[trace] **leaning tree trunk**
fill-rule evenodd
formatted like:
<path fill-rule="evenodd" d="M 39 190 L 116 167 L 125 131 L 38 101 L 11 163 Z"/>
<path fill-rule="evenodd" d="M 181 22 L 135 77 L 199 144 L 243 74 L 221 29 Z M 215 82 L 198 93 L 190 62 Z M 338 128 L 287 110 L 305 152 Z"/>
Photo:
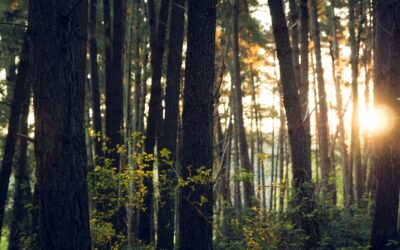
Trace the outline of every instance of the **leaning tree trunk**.
<path fill-rule="evenodd" d="M 35 152 L 37 164 L 37 178 L 39 201 L 40 249 L 91 249 L 89 223 L 86 150 L 85 146 L 84 111 L 85 79 L 87 34 L 87 21 L 88 5 L 87 1 L 59 0 L 51 4 L 46 0 L 30 0 L 29 5 L 29 24 L 31 28 L 31 62 L 34 91 L 35 131 Z"/>
<path fill-rule="evenodd" d="M 186 4 L 184 0 L 172 0 L 170 24 L 169 29 L 168 61 L 167 72 L 167 78 L 165 102 L 165 117 L 163 125 L 163 129 L 160 140 L 160 151 L 165 148 L 169 150 L 171 154 L 168 160 L 173 161 L 176 167 L 177 136 L 179 112 L 179 100 L 181 73 L 184 26 L 184 11 L 182 7 Z M 175 194 L 174 191 L 176 184 L 176 175 L 171 166 L 162 162 L 159 166 L 160 194 L 158 210 L 158 217 L 157 224 L 158 228 L 157 243 L 157 249 L 174 249 L 174 206 L 175 208 L 174 199 Z M 166 177 L 163 182 L 163 177 Z"/>
<path fill-rule="evenodd" d="M 293 66 L 292 53 L 289 40 L 288 29 L 286 23 L 284 10 L 282 1 L 272 0 L 268 0 L 272 19 L 272 25 L 280 68 L 280 74 L 283 93 L 284 104 L 287 116 L 289 137 L 291 147 L 294 188 L 296 190 L 292 198 L 292 204 L 296 204 L 299 209 L 295 222 L 298 227 L 302 228 L 307 236 L 304 243 L 304 248 L 308 249 L 316 247 L 320 236 L 318 223 L 314 217 L 309 215 L 315 211 L 315 203 L 312 185 L 311 172 L 311 159 L 310 155 L 311 145 L 306 126 L 303 122 L 300 102 L 296 84 L 295 73 Z"/>
<path fill-rule="evenodd" d="M 186 56 L 184 102 L 183 106 L 182 177 L 185 181 L 190 176 L 190 172 L 196 173 L 196 170 L 212 171 L 213 161 L 212 157 L 213 147 L 213 85 L 215 78 L 214 66 L 215 54 L 216 12 L 216 0 L 189 0 L 188 5 L 187 52 Z M 211 180 L 202 183 L 192 183 L 187 186 L 182 187 L 182 200 L 180 205 L 178 249 L 208 250 L 212 249 L 213 187 Z"/>
<path fill-rule="evenodd" d="M 28 41 L 25 39 L 22 50 L 20 60 L 18 67 L 18 74 L 16 77 L 13 98 L 10 111 L 8 125 L 8 132 L 5 141 L 2 165 L 0 175 L 0 237 L 4 219 L 4 214 L 6 205 L 8 189 L 11 174 L 16 142 L 17 134 L 19 127 L 20 115 L 22 110 L 22 106 L 25 101 L 29 99 L 30 93 L 30 83 L 27 78 L 28 77 L 29 63 L 29 52 Z"/>
<path fill-rule="evenodd" d="M 239 142 L 239 148 L 241 168 L 245 170 L 251 177 L 253 174 L 253 166 L 251 165 L 248 150 L 248 148 L 244 126 L 243 114 L 242 91 L 240 71 L 239 46 L 239 32 L 238 28 L 239 16 L 239 0 L 234 0 L 233 4 L 232 27 L 232 36 L 233 58 L 233 80 L 235 88 L 234 87 L 235 117 L 235 124 Z M 244 180 L 244 205 L 247 210 L 256 203 L 254 201 L 255 197 L 254 182 L 253 178 Z"/>
<path fill-rule="evenodd" d="M 375 109 L 382 109 L 386 110 L 387 122 L 385 130 L 373 137 L 375 169 L 377 184 L 371 242 L 372 249 L 397 249 L 396 245 L 388 246 L 391 240 L 395 240 L 399 237 L 397 228 L 398 220 L 399 193 L 400 181 L 399 175 L 400 163 L 400 130 L 398 129 L 400 122 L 398 118 L 400 114 L 400 105 L 398 98 L 400 95 L 400 27 L 399 23 L 400 19 L 400 1 L 391 1 L 377 0 L 375 3 L 375 15 L 377 23 L 375 37 L 375 68 L 374 103 Z"/>
<path fill-rule="evenodd" d="M 335 187 L 330 182 L 330 177 L 332 173 L 332 166 L 331 159 L 329 153 L 329 136 L 328 115 L 327 96 L 326 98 L 325 83 L 323 73 L 322 60 L 321 55 L 320 32 L 318 20 L 317 0 L 311 0 L 311 9 L 310 7 L 312 30 L 312 35 L 314 43 L 314 49 L 316 61 L 316 67 L 318 87 L 319 107 L 319 122 L 318 126 L 319 130 L 320 143 L 319 147 L 321 160 L 322 193 L 326 193 L 330 194 L 326 196 L 329 200 L 334 201 L 335 193 Z"/>

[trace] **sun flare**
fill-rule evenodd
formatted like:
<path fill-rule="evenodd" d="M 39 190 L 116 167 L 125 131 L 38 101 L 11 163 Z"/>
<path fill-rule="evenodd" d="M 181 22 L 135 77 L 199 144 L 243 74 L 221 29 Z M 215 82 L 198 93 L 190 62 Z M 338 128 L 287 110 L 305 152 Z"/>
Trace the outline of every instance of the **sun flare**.
<path fill-rule="evenodd" d="M 365 112 L 365 113 L 361 115 L 361 126 L 365 128 L 369 133 L 374 134 L 384 134 L 388 132 L 392 129 L 394 125 L 394 121 L 393 118 L 394 116 L 393 111 L 391 111 L 388 107 L 384 106 L 378 106 L 369 112 Z"/>

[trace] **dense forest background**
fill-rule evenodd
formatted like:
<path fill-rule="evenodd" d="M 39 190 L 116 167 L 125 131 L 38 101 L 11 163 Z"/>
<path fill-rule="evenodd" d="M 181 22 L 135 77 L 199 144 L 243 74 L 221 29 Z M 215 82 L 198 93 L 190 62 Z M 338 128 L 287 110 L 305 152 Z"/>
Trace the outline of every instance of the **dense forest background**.
<path fill-rule="evenodd" d="M 400 0 L 72 0 L 2 0 L 0 5 L 0 156 L 2 160 L 0 176 L 0 249 L 318 249 L 400 249 L 398 212 L 400 180 Z"/>

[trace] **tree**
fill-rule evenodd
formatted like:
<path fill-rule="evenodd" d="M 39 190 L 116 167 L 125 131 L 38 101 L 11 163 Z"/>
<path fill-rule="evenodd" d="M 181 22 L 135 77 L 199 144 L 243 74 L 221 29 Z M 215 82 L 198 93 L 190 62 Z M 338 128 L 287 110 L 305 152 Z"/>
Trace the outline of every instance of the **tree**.
<path fill-rule="evenodd" d="M 127 0 L 113 1 L 113 26 L 112 49 L 112 71 L 111 81 L 107 86 L 106 111 L 106 135 L 110 138 L 110 143 L 112 148 L 123 144 L 123 138 L 121 132 L 123 128 L 123 89 L 124 55 L 125 31 L 126 14 Z M 116 230 L 119 233 L 126 233 L 126 224 L 125 219 L 126 213 L 126 209 L 123 204 L 118 204 L 118 213 L 113 216 L 112 220 Z M 119 173 L 122 169 L 119 155 L 115 149 L 110 155 L 112 157 L 114 166 Z"/>
<path fill-rule="evenodd" d="M 212 0 L 189 0 L 188 7 L 187 50 L 186 59 L 183 113 L 182 164 L 182 177 L 185 181 L 195 169 L 211 171 L 213 163 L 212 159 L 213 141 L 212 137 L 213 125 L 213 85 L 215 78 L 214 68 L 215 52 L 216 12 L 216 2 Z M 182 199 L 179 211 L 179 249 L 212 249 L 213 190 L 213 186 L 211 182 L 204 183 L 194 183 L 189 186 L 182 187 Z"/>
<path fill-rule="evenodd" d="M 311 176 L 311 143 L 309 139 L 306 126 L 302 118 L 301 106 L 296 84 L 295 72 L 293 66 L 292 51 L 290 45 L 289 38 L 282 1 L 268 0 L 272 19 L 272 25 L 280 68 L 280 76 L 282 87 L 284 104 L 288 123 L 289 141 L 291 146 L 293 179 L 294 191 L 292 204 L 295 204 L 298 208 L 298 217 L 295 221 L 298 227 L 302 228 L 308 237 L 304 243 L 304 247 L 308 249 L 316 246 L 319 239 L 319 229 L 318 224 L 313 216 L 306 216 L 314 211 L 315 207 Z"/>
<path fill-rule="evenodd" d="M 181 78 L 182 54 L 184 30 L 184 9 L 182 8 L 185 4 L 185 0 L 172 0 L 171 5 L 169 31 L 168 58 L 165 104 L 165 117 L 163 123 L 163 129 L 161 134 L 159 147 L 161 150 L 168 149 L 170 153 L 169 160 L 176 161 L 177 140 L 179 109 L 180 82 Z M 159 169 L 159 175 L 167 178 L 162 182 L 163 177 L 159 178 L 160 182 L 160 195 L 158 212 L 157 249 L 174 249 L 173 241 L 174 235 L 174 189 L 176 185 L 176 175 L 169 165 L 161 162 Z"/>
<path fill-rule="evenodd" d="M 29 4 L 29 24 L 31 28 L 31 59 L 34 99 L 35 123 L 35 152 L 37 164 L 37 179 L 39 200 L 40 244 L 40 249 L 91 249 L 91 242 L 89 226 L 88 195 L 86 175 L 87 171 L 84 123 L 83 119 L 84 103 L 87 33 L 87 19 L 88 5 L 87 1 L 62 0 L 50 3 L 46 0 L 31 0 Z"/>
<path fill-rule="evenodd" d="M 245 170 L 251 176 L 254 174 L 253 167 L 250 162 L 248 148 L 244 126 L 243 114 L 242 91 L 240 70 L 239 47 L 239 31 L 238 27 L 239 17 L 239 0 L 234 0 L 232 8 L 233 11 L 232 16 L 232 37 L 233 59 L 233 71 L 234 93 L 233 93 L 235 105 L 234 104 L 235 112 L 235 127 L 237 132 L 238 138 L 241 168 Z M 255 204 L 253 201 L 255 197 L 254 183 L 253 178 L 251 178 L 244 181 L 244 203 L 246 209 L 248 209 Z"/>
<path fill-rule="evenodd" d="M 321 171 L 323 191 L 329 193 L 329 198 L 334 204 L 336 199 L 336 194 L 334 186 L 330 182 L 330 176 L 332 173 L 332 165 L 330 156 L 329 151 L 329 137 L 328 114 L 328 109 L 323 71 L 321 53 L 320 30 L 318 21 L 317 0 L 311 0 L 310 11 L 311 15 L 312 35 L 314 43 L 314 49 L 316 61 L 316 68 L 318 87 L 319 109 L 319 116 L 318 133 L 320 138 L 319 140 Z"/>
<path fill-rule="evenodd" d="M 8 131 L 5 142 L 2 166 L 0 174 L 0 236 L 3 224 L 9 185 L 15 151 L 16 142 L 20 121 L 20 117 L 23 105 L 30 97 L 30 82 L 28 81 L 29 63 L 29 51 L 27 39 L 24 43 L 21 55 L 21 60 L 18 66 L 18 72 L 16 79 L 11 107 L 8 124 Z"/>
<path fill-rule="evenodd" d="M 153 155 L 156 142 L 156 138 L 160 131 L 162 120 L 162 88 L 161 84 L 162 66 L 165 45 L 166 31 L 166 24 L 168 21 L 168 14 L 170 0 L 162 0 L 161 2 L 158 22 L 157 23 L 156 10 L 154 0 L 147 1 L 148 14 L 148 18 L 150 34 L 151 63 L 152 69 L 152 80 L 148 114 L 147 118 L 146 137 L 144 144 L 144 151 L 148 154 Z M 144 177 L 143 181 L 148 191 L 145 195 L 143 205 L 146 209 L 140 212 L 139 225 L 139 239 L 146 243 L 149 243 L 153 241 L 152 231 L 153 223 L 152 219 L 153 209 L 153 199 L 154 191 L 152 173 L 150 176 Z M 147 171 L 153 172 L 153 162 L 149 162 L 146 172 Z"/>
<path fill-rule="evenodd" d="M 348 0 L 349 14 L 349 28 L 351 51 L 351 57 L 352 79 L 351 86 L 352 84 L 353 110 L 352 114 L 351 135 L 351 169 L 354 169 L 355 175 L 355 185 L 354 192 L 356 201 L 360 205 L 363 193 L 363 186 L 362 169 L 361 160 L 360 137 L 359 110 L 358 78 L 359 64 L 359 54 L 360 40 L 359 38 L 361 30 L 362 24 L 362 20 L 360 20 L 359 24 L 359 31 L 356 38 L 355 27 L 355 2 L 352 0 Z"/>
<path fill-rule="evenodd" d="M 399 125 L 400 106 L 398 99 L 400 92 L 400 52 L 399 48 L 400 42 L 400 1 L 389 1 L 377 0 L 375 3 L 375 10 L 376 24 L 375 43 L 375 66 L 374 101 L 375 109 L 385 109 L 387 118 L 390 125 L 384 133 L 375 135 L 374 139 L 374 161 L 376 169 L 377 187 L 375 201 L 374 215 L 371 239 L 371 243 L 372 249 L 396 249 L 397 247 L 393 244 L 389 246 L 391 240 L 397 239 L 398 235 L 397 227 L 398 219 L 399 193 L 400 181 L 399 183 L 400 144 L 400 131 L 397 129 Z"/>
<path fill-rule="evenodd" d="M 93 122 L 93 129 L 97 132 L 102 133 L 102 125 L 100 105 L 100 100 L 99 77 L 97 57 L 98 54 L 96 33 L 97 29 L 97 10 L 96 12 L 97 4 L 97 0 L 90 0 L 89 17 L 89 43 L 90 63 L 90 67 L 92 98 Z M 96 139 L 95 144 L 95 152 L 97 157 L 103 157 L 102 142 Z"/>

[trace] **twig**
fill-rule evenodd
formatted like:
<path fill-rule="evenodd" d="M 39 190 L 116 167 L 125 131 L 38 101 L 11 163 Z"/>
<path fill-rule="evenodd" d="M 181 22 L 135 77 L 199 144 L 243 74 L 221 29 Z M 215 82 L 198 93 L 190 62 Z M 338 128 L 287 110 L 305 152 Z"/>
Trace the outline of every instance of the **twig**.
<path fill-rule="evenodd" d="M 20 133 L 17 133 L 15 134 L 21 138 L 28 140 L 26 141 L 34 142 L 34 139 L 26 135 L 24 135 Z"/>

